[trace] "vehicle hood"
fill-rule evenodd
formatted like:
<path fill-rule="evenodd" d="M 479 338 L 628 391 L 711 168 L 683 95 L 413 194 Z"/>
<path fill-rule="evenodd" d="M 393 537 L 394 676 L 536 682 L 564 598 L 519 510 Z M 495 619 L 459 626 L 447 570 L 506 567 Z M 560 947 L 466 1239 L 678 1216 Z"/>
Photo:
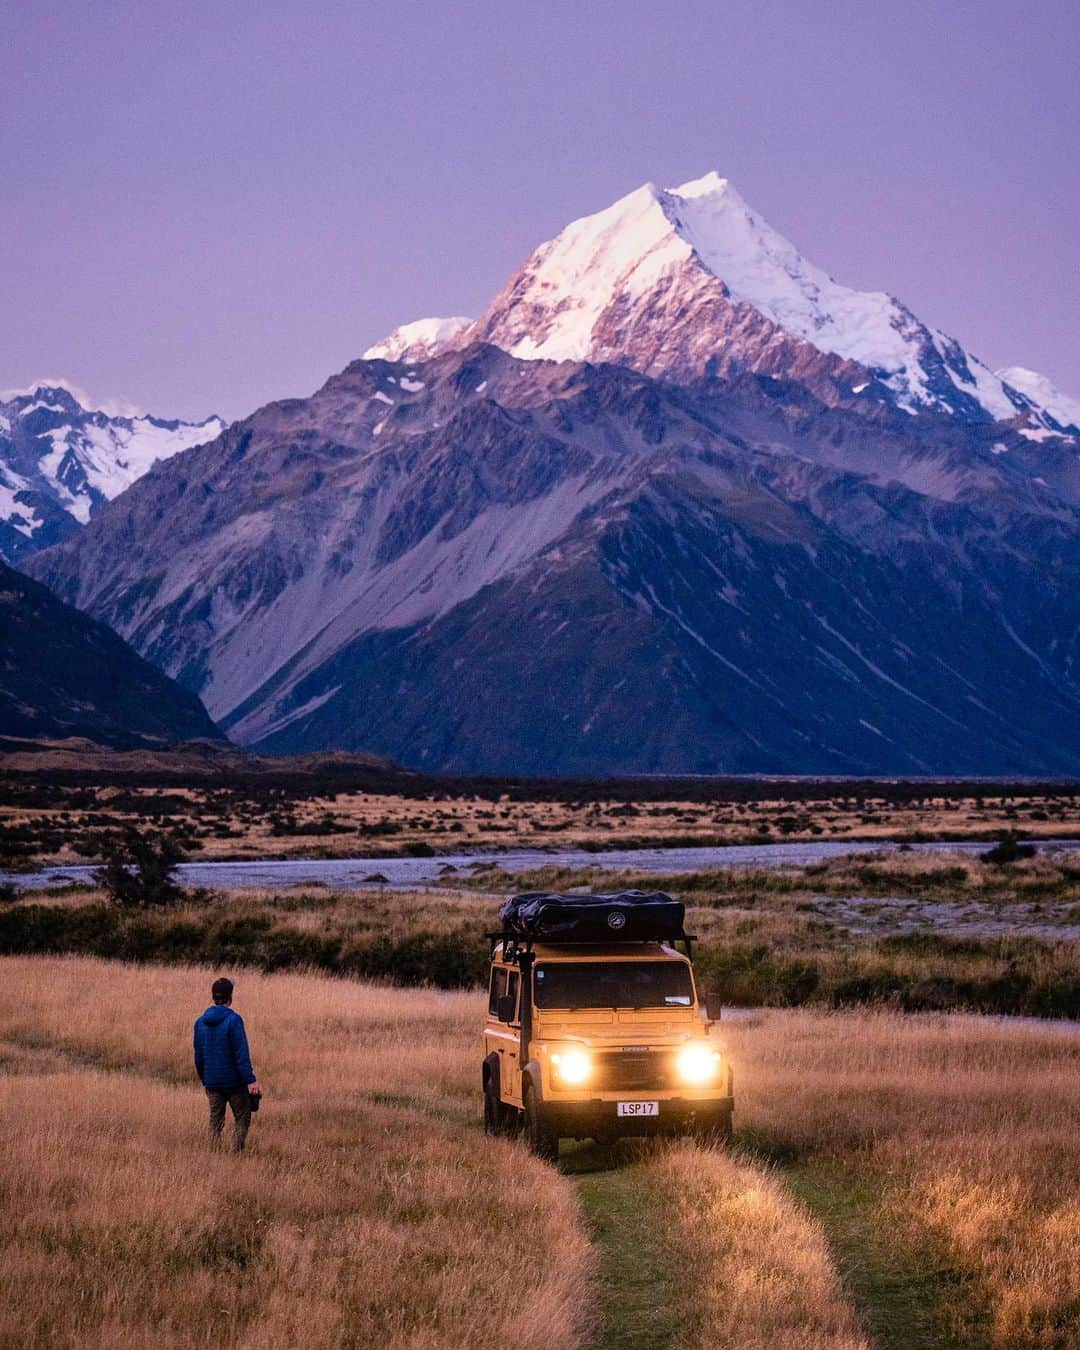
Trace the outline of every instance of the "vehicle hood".
<path fill-rule="evenodd" d="M 679 1042 L 690 1036 L 702 1035 L 705 1025 L 696 1010 L 647 1009 L 638 1011 L 624 1010 L 598 1010 L 569 1014 L 549 1013 L 541 1014 L 534 1029 L 534 1037 L 545 1040 L 580 1039 L 597 1046 L 646 1045 L 660 1045 Z"/>

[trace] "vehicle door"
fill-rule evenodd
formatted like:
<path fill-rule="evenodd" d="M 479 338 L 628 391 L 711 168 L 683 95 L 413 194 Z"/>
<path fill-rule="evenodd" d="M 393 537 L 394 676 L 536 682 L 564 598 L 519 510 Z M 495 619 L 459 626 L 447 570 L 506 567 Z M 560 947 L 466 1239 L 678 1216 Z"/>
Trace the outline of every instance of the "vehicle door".
<path fill-rule="evenodd" d="M 520 973 L 512 968 L 508 973 L 506 993 L 513 1006 L 514 1013 L 512 1022 L 505 1025 L 506 1038 L 503 1043 L 504 1051 L 500 1061 L 503 1078 L 501 1096 L 520 1108 L 523 1104 L 520 1053 Z"/>
<path fill-rule="evenodd" d="M 497 1054 L 499 1066 L 500 1097 L 504 1100 L 513 1100 L 512 1094 L 517 1067 L 519 1044 L 519 1033 L 515 1031 L 511 1023 L 500 1021 L 499 1012 L 509 991 L 508 986 L 510 979 L 517 980 L 517 972 L 495 963 L 492 967 L 489 986 L 488 1016 L 484 1033 L 484 1055 Z"/>

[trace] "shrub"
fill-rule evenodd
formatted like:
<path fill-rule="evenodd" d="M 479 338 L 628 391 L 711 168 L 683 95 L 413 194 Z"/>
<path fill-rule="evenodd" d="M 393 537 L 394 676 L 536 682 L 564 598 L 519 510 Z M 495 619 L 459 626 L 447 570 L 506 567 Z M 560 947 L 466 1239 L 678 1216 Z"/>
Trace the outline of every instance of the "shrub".
<path fill-rule="evenodd" d="M 95 873 L 95 880 L 102 886 L 113 903 L 124 908 L 143 908 L 176 904 L 185 894 L 175 880 L 175 868 L 186 857 L 186 851 L 176 833 L 128 828 L 117 834 L 102 834 L 95 843 L 95 853 L 103 859 L 103 864 Z"/>
<path fill-rule="evenodd" d="M 385 980 L 406 985 L 430 983 L 440 988 L 461 988 L 483 984 L 487 979 L 488 949 L 479 931 L 464 926 L 449 933 L 422 932 L 397 938 L 382 935 L 348 949 L 341 954 L 341 967 L 365 978 Z"/>
<path fill-rule="evenodd" d="M 0 954 L 29 954 L 49 952 L 73 952 L 111 957 L 122 956 L 121 917 L 113 908 L 102 905 L 81 906 L 71 909 L 51 905 L 30 904 L 0 911 Z"/>
<path fill-rule="evenodd" d="M 873 966 L 860 973 L 839 981 L 832 990 L 831 999 L 833 1007 L 843 1007 L 855 1004 L 894 1002 L 903 991 L 906 983 L 903 977 L 887 966 Z"/>
<path fill-rule="evenodd" d="M 980 855 L 982 860 L 989 863 L 999 865 L 1005 865 L 1034 857 L 1036 853 L 1035 845 L 1020 843 L 1014 833 L 1003 836 L 997 845 Z"/>
<path fill-rule="evenodd" d="M 729 946 L 702 948 L 696 961 L 699 988 L 715 989 L 725 1003 L 737 1006 L 761 1006 L 767 1004 L 798 1006 L 811 1000 L 818 991 L 821 976 L 818 966 L 813 960 L 788 957 L 778 954 L 764 944 L 733 944 Z"/>

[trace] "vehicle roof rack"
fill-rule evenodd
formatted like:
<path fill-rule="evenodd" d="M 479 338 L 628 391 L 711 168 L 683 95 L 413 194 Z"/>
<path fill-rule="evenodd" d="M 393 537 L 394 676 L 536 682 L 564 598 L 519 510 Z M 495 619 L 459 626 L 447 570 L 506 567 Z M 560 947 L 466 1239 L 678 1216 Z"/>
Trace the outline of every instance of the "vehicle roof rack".
<path fill-rule="evenodd" d="M 502 944 L 505 958 L 516 962 L 519 952 L 532 952 L 535 942 L 554 947 L 601 948 L 620 946 L 628 948 L 681 942 L 685 944 L 686 954 L 691 960 L 693 944 L 699 940 L 697 936 L 683 930 L 673 937 L 621 939 L 616 934 L 602 939 L 594 938 L 581 939 L 572 936 L 542 937 L 536 938 L 506 931 L 491 931 L 485 935 L 490 945 L 491 956 L 494 956 L 496 947 Z"/>
<path fill-rule="evenodd" d="M 497 932 L 488 932 L 486 936 L 490 944 L 491 954 L 493 958 L 497 946 L 502 944 L 504 957 L 516 961 L 519 951 L 532 951 L 533 939 L 524 937 L 522 935 L 501 931 Z"/>

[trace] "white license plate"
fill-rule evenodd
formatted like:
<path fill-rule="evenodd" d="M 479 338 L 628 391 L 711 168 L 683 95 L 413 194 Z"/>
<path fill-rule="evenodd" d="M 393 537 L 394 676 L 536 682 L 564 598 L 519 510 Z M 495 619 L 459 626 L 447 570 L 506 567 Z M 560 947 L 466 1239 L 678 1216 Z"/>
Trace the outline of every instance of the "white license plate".
<path fill-rule="evenodd" d="M 617 1117 L 647 1117 L 659 1115 L 659 1101 L 619 1101 L 617 1105 Z"/>

